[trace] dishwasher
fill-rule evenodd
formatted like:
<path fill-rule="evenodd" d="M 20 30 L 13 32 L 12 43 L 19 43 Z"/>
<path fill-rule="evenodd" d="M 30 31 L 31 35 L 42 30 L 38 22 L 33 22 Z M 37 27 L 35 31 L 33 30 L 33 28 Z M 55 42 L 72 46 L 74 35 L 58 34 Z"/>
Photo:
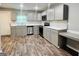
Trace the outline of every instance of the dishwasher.
<path fill-rule="evenodd" d="M 33 35 L 34 31 L 33 29 L 35 28 L 32 26 L 27 26 L 27 35 Z"/>

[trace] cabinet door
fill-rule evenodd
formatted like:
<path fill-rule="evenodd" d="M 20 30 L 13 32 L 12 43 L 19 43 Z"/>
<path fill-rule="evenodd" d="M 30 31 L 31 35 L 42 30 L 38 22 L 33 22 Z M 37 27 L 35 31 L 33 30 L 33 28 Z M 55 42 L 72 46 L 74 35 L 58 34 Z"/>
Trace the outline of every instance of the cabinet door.
<path fill-rule="evenodd" d="M 16 36 L 16 26 L 11 26 L 11 36 L 14 37 Z"/>
<path fill-rule="evenodd" d="M 44 16 L 42 15 L 47 15 L 47 10 L 46 10 L 44 11 L 43 11 L 41 15 Z"/>
<path fill-rule="evenodd" d="M 52 29 L 48 28 L 45 30 L 47 30 L 46 37 L 49 42 L 51 42 L 51 31 L 50 30 Z"/>
<path fill-rule="evenodd" d="M 61 4 L 62 5 L 57 5 L 55 8 L 55 20 L 63 20 L 63 5 Z"/>
<path fill-rule="evenodd" d="M 39 26 L 34 26 L 34 34 L 37 34 L 38 36 L 39 32 Z"/>
<path fill-rule="evenodd" d="M 44 27 L 43 34 L 45 39 L 47 39 L 50 43 L 51 41 L 51 39 L 50 34 L 51 36 L 50 28 L 48 28 Z"/>
<path fill-rule="evenodd" d="M 57 48 L 58 46 L 58 31 L 51 29 L 51 43 L 55 45 Z"/>
<path fill-rule="evenodd" d="M 46 28 L 47 27 L 43 27 L 43 35 L 46 40 L 47 33 Z"/>
<path fill-rule="evenodd" d="M 54 20 L 54 7 L 53 9 L 49 9 L 47 12 L 47 20 Z"/>
<path fill-rule="evenodd" d="M 16 35 L 19 36 L 23 36 L 27 35 L 27 27 L 25 26 L 16 26 Z"/>

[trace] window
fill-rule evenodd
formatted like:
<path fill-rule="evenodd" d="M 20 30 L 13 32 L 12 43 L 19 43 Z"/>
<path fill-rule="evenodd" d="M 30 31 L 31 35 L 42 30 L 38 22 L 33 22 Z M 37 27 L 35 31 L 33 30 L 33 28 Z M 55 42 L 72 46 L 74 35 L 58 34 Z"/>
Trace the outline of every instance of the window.
<path fill-rule="evenodd" d="M 15 18 L 17 19 L 16 22 L 18 24 L 26 24 L 27 18 L 27 16 L 23 15 L 19 15 Z"/>

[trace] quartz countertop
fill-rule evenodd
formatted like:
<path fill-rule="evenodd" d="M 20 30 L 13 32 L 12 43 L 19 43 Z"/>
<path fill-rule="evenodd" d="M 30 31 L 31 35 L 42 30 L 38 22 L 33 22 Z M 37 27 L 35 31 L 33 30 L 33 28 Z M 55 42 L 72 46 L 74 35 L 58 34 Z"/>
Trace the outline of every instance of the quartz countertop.
<path fill-rule="evenodd" d="M 31 23 L 23 24 L 11 23 L 10 26 L 40 26 L 41 25 L 48 28 L 56 30 L 66 30 L 68 28 L 64 26 L 54 26 L 52 25 L 48 26 L 44 26 L 44 24 L 36 23 Z"/>
<path fill-rule="evenodd" d="M 66 30 L 68 28 L 64 27 L 60 27 L 50 26 L 45 26 L 48 28 L 58 30 Z"/>
<path fill-rule="evenodd" d="M 43 24 L 12 24 L 9 26 L 38 26 Z"/>

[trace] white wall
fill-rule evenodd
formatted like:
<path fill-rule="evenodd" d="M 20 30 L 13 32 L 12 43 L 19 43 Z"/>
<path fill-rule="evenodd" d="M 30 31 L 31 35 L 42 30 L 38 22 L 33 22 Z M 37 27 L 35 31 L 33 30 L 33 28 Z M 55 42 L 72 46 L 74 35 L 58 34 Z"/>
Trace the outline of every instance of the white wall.
<path fill-rule="evenodd" d="M 0 30 L 1 28 L 0 33 L 2 35 L 10 35 L 10 24 L 11 20 L 10 22 L 11 18 L 11 11 L 0 11 Z"/>
<path fill-rule="evenodd" d="M 76 31 L 79 32 L 79 3 L 71 3 L 73 4 L 68 4 L 69 6 L 69 17 L 68 26 L 68 30 Z"/>
<path fill-rule="evenodd" d="M 76 34 L 79 34 L 79 3 L 71 3 L 73 4 L 68 4 L 69 8 L 69 13 L 68 26 L 68 31 Z M 69 46 L 74 48 L 79 51 L 79 42 L 72 40 L 68 39 L 67 44 Z"/>

